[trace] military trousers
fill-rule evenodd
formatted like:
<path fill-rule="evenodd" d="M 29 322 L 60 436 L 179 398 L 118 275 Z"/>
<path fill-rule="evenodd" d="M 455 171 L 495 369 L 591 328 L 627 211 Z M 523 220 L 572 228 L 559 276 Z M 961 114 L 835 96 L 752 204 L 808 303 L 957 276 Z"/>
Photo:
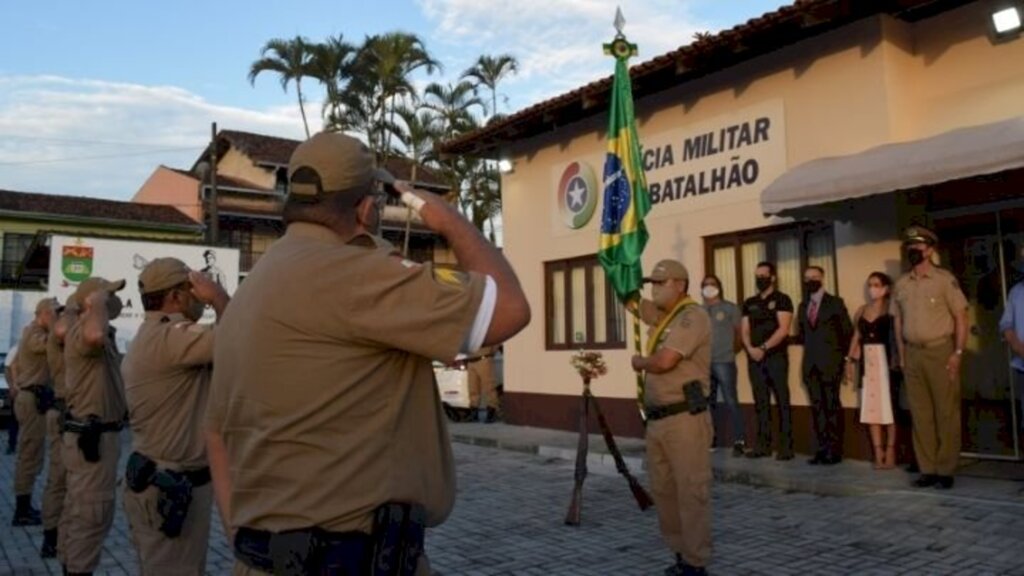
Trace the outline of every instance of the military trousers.
<path fill-rule="evenodd" d="M 115 508 L 115 491 L 120 450 L 120 435 L 115 432 L 102 433 L 99 445 L 100 460 L 94 463 L 86 461 L 78 446 L 78 434 L 65 431 L 62 436 L 64 462 L 66 469 L 67 493 L 59 525 L 58 556 L 70 572 L 93 572 L 99 563 L 103 543 L 113 523 Z"/>
<path fill-rule="evenodd" d="M 917 347 L 908 343 L 906 347 L 905 374 L 905 385 L 912 418 L 914 451 L 921 473 L 951 476 L 956 472 L 961 446 L 961 397 L 960 374 L 950 375 L 945 367 L 954 350 L 954 342 L 950 339 L 932 347 Z"/>
<path fill-rule="evenodd" d="M 496 383 L 494 376 L 493 363 L 492 358 L 483 358 L 468 365 L 467 374 L 471 409 L 476 409 L 480 407 L 481 396 L 485 403 L 485 408 L 498 409 L 498 401 Z"/>
<path fill-rule="evenodd" d="M 206 484 L 192 489 L 192 500 L 182 528 L 181 534 L 174 538 L 169 538 L 160 531 L 162 519 L 158 511 L 159 489 L 153 485 L 138 494 L 126 486 L 123 493 L 123 505 L 131 530 L 133 543 L 139 558 L 139 574 L 143 576 L 201 576 L 205 574 L 213 498 L 212 483 Z"/>
<path fill-rule="evenodd" d="M 56 409 L 50 409 L 45 416 L 46 421 L 48 464 L 46 485 L 43 494 L 42 511 L 43 529 L 57 529 L 63 508 L 66 495 L 66 472 L 63 461 L 62 428 L 62 413 Z"/>
<path fill-rule="evenodd" d="M 651 490 L 657 513 L 661 535 L 670 549 L 681 556 L 686 563 L 695 567 L 704 567 L 709 563 L 712 551 L 710 498 L 712 473 L 709 449 L 713 438 L 713 425 L 709 411 L 695 415 L 684 413 L 649 422 L 646 431 L 646 449 Z"/>
<path fill-rule="evenodd" d="M 19 429 L 14 481 L 14 494 L 18 496 L 31 495 L 37 478 L 42 469 L 45 457 L 46 423 L 45 416 L 38 413 L 35 394 L 27 390 L 20 390 L 17 395 L 14 404 L 14 414 L 18 421 Z"/>

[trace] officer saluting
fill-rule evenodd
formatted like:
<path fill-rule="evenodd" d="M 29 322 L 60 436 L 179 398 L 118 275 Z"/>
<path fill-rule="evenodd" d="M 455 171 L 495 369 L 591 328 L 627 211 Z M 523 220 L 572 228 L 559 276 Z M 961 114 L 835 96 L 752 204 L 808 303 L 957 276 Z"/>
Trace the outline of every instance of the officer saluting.
<path fill-rule="evenodd" d="M 648 356 L 633 356 L 633 369 L 646 372 L 644 403 L 647 416 L 646 445 L 650 480 L 663 539 L 676 554 L 676 563 L 664 571 L 667 576 L 704 574 L 712 552 L 710 508 L 711 465 L 709 449 L 713 438 L 713 427 L 708 409 L 710 385 L 712 328 L 710 318 L 704 308 L 688 296 L 689 278 L 687 269 L 676 260 L 661 260 L 646 281 L 652 284 L 652 301 L 641 302 L 642 319 L 651 326 L 648 336 Z"/>
<path fill-rule="evenodd" d="M 68 305 L 56 307 L 54 324 L 48 334 L 46 355 L 54 392 L 54 404 L 46 415 L 46 420 L 48 451 L 48 464 L 47 479 L 43 495 L 42 511 L 43 529 L 43 542 L 40 552 L 42 558 L 49 558 L 56 556 L 57 552 L 59 522 L 62 514 L 66 495 L 66 472 L 63 461 L 62 448 L 62 432 L 67 393 L 65 377 L 64 342 L 69 325 L 75 321 L 77 308 L 72 305 L 73 300 L 69 298 Z"/>
<path fill-rule="evenodd" d="M 59 529 L 59 548 L 68 575 L 91 574 L 99 562 L 103 542 L 113 523 L 118 460 L 120 453 L 119 431 L 124 427 L 126 409 L 120 371 L 120 358 L 114 338 L 115 330 L 108 323 L 120 315 L 124 303 L 116 295 L 125 285 L 124 279 L 114 282 L 95 276 L 82 282 L 72 297 L 83 309 L 65 337 L 65 361 L 68 411 L 64 425 L 63 455 L 67 476 L 67 493 Z"/>
<path fill-rule="evenodd" d="M 529 321 L 529 307 L 516 276 L 503 256 L 443 198 L 400 184 L 403 202 L 421 215 L 424 225 L 446 238 L 464 271 L 443 270 L 402 259 L 377 233 L 384 196 L 376 187 L 390 176 L 374 168 L 374 156 L 359 140 L 337 133 L 319 133 L 296 148 L 289 165 L 289 193 L 283 212 L 288 232 L 267 251 L 238 290 L 217 329 L 214 372 L 207 415 L 208 452 L 218 506 L 234 536 L 235 574 L 369 574 L 372 566 L 394 568 L 389 574 L 430 574 L 423 549 L 425 527 L 442 523 L 455 503 L 454 466 L 444 417 L 430 361 L 452 362 L 459 353 L 474 354 L 484 345 L 497 345 L 520 331 Z"/>
<path fill-rule="evenodd" d="M 910 226 L 904 233 L 903 243 L 912 268 L 896 282 L 891 308 L 896 321 L 897 340 L 904 343 L 906 388 L 912 416 L 914 448 L 921 475 L 912 485 L 919 487 L 952 488 L 961 445 L 961 401 L 960 374 L 961 360 L 967 336 L 967 301 L 954 276 L 931 262 L 938 239 L 935 233 L 921 226 Z"/>
<path fill-rule="evenodd" d="M 139 559 L 140 572 L 149 575 L 201 575 L 205 573 L 212 503 L 212 495 L 203 428 L 213 355 L 214 329 L 196 324 L 208 303 L 220 316 L 230 299 L 221 286 L 203 274 L 192 271 L 180 259 L 160 257 L 150 262 L 139 275 L 139 290 L 145 312 L 145 318 L 121 366 L 132 432 L 132 453 L 128 460 L 124 498 L 124 506 Z"/>

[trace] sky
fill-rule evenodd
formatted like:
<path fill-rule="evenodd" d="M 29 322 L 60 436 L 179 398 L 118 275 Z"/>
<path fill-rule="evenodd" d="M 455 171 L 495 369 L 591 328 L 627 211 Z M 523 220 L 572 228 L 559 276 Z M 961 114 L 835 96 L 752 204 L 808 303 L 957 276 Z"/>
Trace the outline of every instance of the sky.
<path fill-rule="evenodd" d="M 338 34 L 357 44 L 368 35 L 399 30 L 417 34 L 444 69 L 435 75 L 416 77 L 417 84 L 454 81 L 481 55 L 511 54 L 519 61 L 520 71 L 500 85 L 499 111 L 509 114 L 613 73 L 612 60 L 602 54 L 601 44 L 612 39 L 616 5 L 624 11 L 626 37 L 639 45 L 639 63 L 691 42 L 696 32 L 724 30 L 779 7 L 785 0 L 338 0 L 241 0 L 153 2 L 134 0 L 3 0 L 0 22 L 0 189 L 129 200 L 159 165 L 189 169 L 210 139 L 210 126 L 301 139 L 304 134 L 293 85 L 284 91 L 274 73 L 264 73 L 251 85 L 246 74 L 268 39 L 302 36 L 316 42 Z M 311 79 L 302 83 L 312 130 L 318 127 L 322 91 Z"/>

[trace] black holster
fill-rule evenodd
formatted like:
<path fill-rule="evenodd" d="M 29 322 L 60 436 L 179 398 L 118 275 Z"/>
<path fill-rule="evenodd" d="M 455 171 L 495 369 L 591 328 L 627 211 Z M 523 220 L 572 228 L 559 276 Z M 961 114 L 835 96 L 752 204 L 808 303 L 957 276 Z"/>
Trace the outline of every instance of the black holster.
<path fill-rule="evenodd" d="M 41 415 L 45 415 L 53 406 L 55 401 L 55 397 L 53 389 L 51 387 L 43 385 L 38 385 L 25 389 L 28 391 L 32 392 L 35 398 L 37 412 Z"/>
<path fill-rule="evenodd" d="M 141 453 L 133 452 L 129 457 L 126 469 L 126 483 L 133 492 L 140 493 L 152 485 L 158 489 L 157 510 L 161 518 L 160 530 L 167 538 L 177 538 L 181 533 L 191 504 L 193 488 L 207 484 L 210 480 L 209 468 L 204 468 L 196 471 L 180 472 L 158 468 L 156 462 Z"/>
<path fill-rule="evenodd" d="M 374 530 L 372 535 L 374 548 L 372 556 L 373 564 L 370 574 L 374 576 L 411 576 L 416 573 L 416 568 L 423 551 L 425 531 L 425 510 L 421 505 L 401 503 L 386 503 L 375 510 Z"/>
<path fill-rule="evenodd" d="M 709 406 L 708 397 L 704 395 L 702 381 L 695 380 L 683 385 L 683 391 L 686 399 L 687 409 L 689 413 L 695 415 L 703 412 L 707 410 Z"/>
<path fill-rule="evenodd" d="M 65 422 L 65 429 L 78 434 L 77 442 L 79 449 L 82 453 L 83 457 L 87 462 L 96 463 L 100 461 L 100 453 L 99 448 L 102 432 L 102 425 L 98 417 L 94 415 L 89 415 L 84 423 L 78 422 L 74 422 L 69 420 Z"/>

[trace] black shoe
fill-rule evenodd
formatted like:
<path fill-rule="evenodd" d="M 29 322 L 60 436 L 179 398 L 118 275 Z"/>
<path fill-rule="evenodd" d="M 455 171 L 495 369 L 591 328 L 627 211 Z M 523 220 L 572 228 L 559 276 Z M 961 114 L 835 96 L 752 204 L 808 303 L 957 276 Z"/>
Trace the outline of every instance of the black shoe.
<path fill-rule="evenodd" d="M 734 442 L 732 450 L 732 457 L 740 457 L 744 456 L 745 452 L 745 443 L 741 441 L 742 442 Z"/>
<path fill-rule="evenodd" d="M 907 473 L 915 474 L 920 473 L 920 470 L 916 462 L 911 462 L 906 468 Z"/>
<path fill-rule="evenodd" d="M 808 460 L 807 459 L 807 464 L 812 465 L 817 465 L 825 463 L 825 456 L 821 453 L 816 453 L 814 457 Z"/>
<path fill-rule="evenodd" d="M 42 524 L 41 516 L 34 510 L 26 513 L 16 514 L 12 520 L 11 524 L 13 527 L 32 526 L 37 526 Z"/>
<path fill-rule="evenodd" d="M 822 458 L 822 464 L 828 466 L 839 464 L 842 460 L 842 457 L 838 455 L 827 455 Z"/>
<path fill-rule="evenodd" d="M 779 461 L 788 461 L 794 459 L 794 453 L 790 450 L 785 450 L 783 451 L 779 451 L 776 456 L 775 459 Z"/>
<path fill-rule="evenodd" d="M 494 423 L 499 421 L 500 419 L 496 409 L 492 408 L 487 408 L 485 419 L 484 418 L 484 423 Z"/>
<path fill-rule="evenodd" d="M 952 488 L 954 484 L 954 477 L 950 476 L 944 476 L 940 475 L 936 477 L 936 481 L 933 486 L 937 489 L 948 490 Z"/>
<path fill-rule="evenodd" d="M 43 533 L 44 539 L 40 552 L 41 558 L 55 558 L 57 549 L 57 529 L 46 529 Z"/>
<path fill-rule="evenodd" d="M 770 456 L 770 452 L 760 449 L 754 449 L 754 450 L 747 452 L 745 456 L 752 459 L 762 458 Z"/>
<path fill-rule="evenodd" d="M 912 486 L 922 488 L 934 486 L 939 482 L 938 476 L 931 474 L 922 474 L 922 475 L 913 482 L 912 481 Z"/>
<path fill-rule="evenodd" d="M 697 567 L 686 565 L 684 565 L 681 572 L 681 576 L 706 576 L 707 574 L 706 568 L 702 567 Z"/>
<path fill-rule="evenodd" d="M 10 446 L 6 449 L 6 453 L 7 455 L 11 455 L 15 454 L 15 448 Z"/>

